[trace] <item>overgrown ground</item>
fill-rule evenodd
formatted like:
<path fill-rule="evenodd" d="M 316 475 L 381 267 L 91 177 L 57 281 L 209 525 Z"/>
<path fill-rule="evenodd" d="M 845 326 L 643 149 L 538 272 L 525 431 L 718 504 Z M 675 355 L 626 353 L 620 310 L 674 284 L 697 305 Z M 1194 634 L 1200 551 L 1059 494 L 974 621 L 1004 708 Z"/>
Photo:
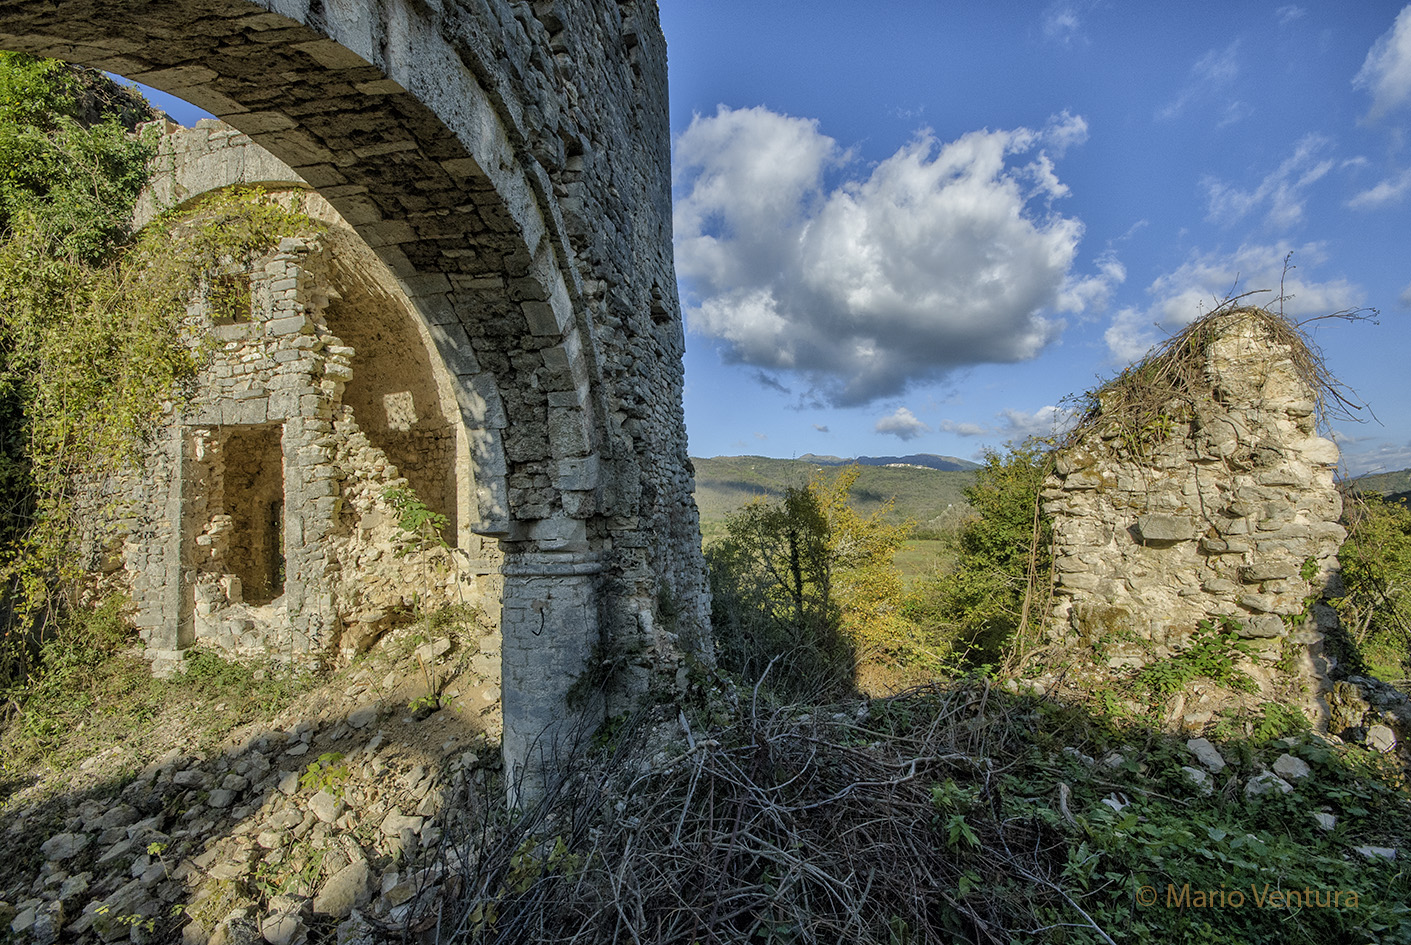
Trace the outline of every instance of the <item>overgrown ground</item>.
<path fill-rule="evenodd" d="M 1257 715 L 1227 719 L 1214 739 L 1227 767 L 1197 782 L 1187 770 L 1204 770 L 1185 742 L 1133 718 L 1118 719 L 1077 691 L 1029 691 L 997 679 L 942 680 L 886 698 L 789 706 L 715 676 L 684 703 L 663 703 L 596 733 L 580 764 L 544 805 L 512 818 L 491 815 L 445 841 L 441 863 L 460 877 L 439 908 L 441 920 L 408 937 L 395 923 L 361 926 L 364 941 L 762 943 L 1317 942 L 1411 942 L 1411 885 L 1400 859 L 1411 844 L 1411 798 L 1398 760 L 1299 730 L 1286 719 Z M 151 681 L 132 657 L 116 651 L 31 699 L 5 735 L 7 793 L 28 784 L 26 806 L 43 802 L 33 775 L 45 772 L 51 795 L 102 780 L 117 796 L 141 768 L 173 752 L 219 754 L 233 733 L 275 728 L 340 700 L 348 675 L 297 683 L 201 657 L 181 684 Z M 1285 755 L 1308 765 L 1308 776 L 1288 778 L 1292 791 L 1251 794 L 1248 787 Z M 315 926 L 311 941 L 336 940 L 333 928 Z"/>
<path fill-rule="evenodd" d="M 1122 724 L 1056 693 L 1010 694 L 986 681 L 958 680 L 924 687 L 891 697 L 818 706 L 767 706 L 748 693 L 704 716 L 683 713 L 646 739 L 629 725 L 600 740 L 596 758 L 547 810 L 530 813 L 494 847 L 472 852 L 469 891 L 447 940 L 479 942 L 978 942 L 1318 942 L 1411 942 L 1411 889 L 1403 868 L 1368 848 L 1404 848 L 1411 832 L 1403 771 L 1392 760 L 1304 733 L 1281 739 L 1236 737 L 1218 746 L 1229 765 L 1202 790 L 1184 770 L 1198 764 L 1181 739 L 1133 724 Z M 1291 793 L 1249 794 L 1247 785 L 1284 754 L 1308 764 L 1310 774 L 1294 781 Z M 679 743 L 665 749 L 662 729 L 671 729 Z"/>

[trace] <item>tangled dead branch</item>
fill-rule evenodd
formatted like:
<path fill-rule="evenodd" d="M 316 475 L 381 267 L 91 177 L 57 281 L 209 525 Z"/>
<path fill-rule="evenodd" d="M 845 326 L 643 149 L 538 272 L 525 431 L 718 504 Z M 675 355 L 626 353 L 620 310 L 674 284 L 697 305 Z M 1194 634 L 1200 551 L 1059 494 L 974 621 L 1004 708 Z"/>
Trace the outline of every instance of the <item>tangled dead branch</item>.
<path fill-rule="evenodd" d="M 487 816 L 483 831 L 447 855 L 465 878 L 459 916 L 443 918 L 441 941 L 602 943 L 873 942 L 1007 942 L 1013 905 L 1004 889 L 1029 888 L 1037 911 L 1063 912 L 1101 940 L 1112 941 L 1084 916 L 1053 871 L 1066 840 L 1044 817 L 1000 816 L 1004 765 L 988 759 L 1022 757 L 1024 725 L 1014 718 L 1015 702 L 995 700 L 987 684 L 917 690 L 886 700 L 827 709 L 765 709 L 747 698 L 733 727 L 718 738 L 700 737 L 686 722 L 640 719 L 617 742 L 658 747 L 610 753 L 557 784 L 549 799 L 510 825 L 497 825 Z M 664 736 L 679 724 L 686 734 L 673 743 Z"/>
<path fill-rule="evenodd" d="M 1295 323 L 1286 316 L 1243 303 L 1250 293 L 1228 299 L 1190 324 L 1108 382 L 1081 397 L 1078 421 L 1066 436 L 1065 445 L 1073 443 L 1099 425 L 1116 424 L 1135 443 L 1145 432 L 1159 429 L 1164 418 L 1189 416 L 1210 393 L 1210 381 L 1205 372 L 1208 348 L 1236 318 L 1252 321 L 1275 346 L 1286 348 L 1296 373 L 1315 393 L 1317 415 L 1321 426 L 1334 419 L 1357 419 L 1365 408 L 1353 391 L 1335 377 L 1326 366 L 1321 350 L 1304 326 L 1317 321 L 1332 319 L 1357 321 L 1377 314 L 1371 310 L 1353 310 L 1338 312 Z"/>

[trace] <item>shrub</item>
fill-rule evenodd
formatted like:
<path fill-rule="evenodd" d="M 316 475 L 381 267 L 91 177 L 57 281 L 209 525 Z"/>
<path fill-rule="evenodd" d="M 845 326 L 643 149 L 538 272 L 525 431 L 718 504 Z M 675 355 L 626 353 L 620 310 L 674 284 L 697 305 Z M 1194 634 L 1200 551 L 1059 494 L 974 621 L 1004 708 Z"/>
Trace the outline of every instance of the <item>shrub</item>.
<path fill-rule="evenodd" d="M 1344 518 L 1349 534 L 1338 555 L 1346 594 L 1336 602 L 1346 633 L 1364 661 L 1380 674 L 1404 680 L 1411 651 L 1411 510 L 1399 503 L 1386 501 L 1374 494 L 1347 497 Z"/>
<path fill-rule="evenodd" d="M 988 450 L 971 486 L 964 491 L 973 512 L 954 537 L 954 566 L 920 585 L 908 600 L 907 613 L 914 622 L 950 636 L 951 645 L 973 664 L 1001 663 L 1019 631 L 1041 615 L 1051 567 L 1051 525 L 1041 509 L 1040 490 L 1051 465 L 1047 443 L 1031 439 L 1002 454 Z"/>

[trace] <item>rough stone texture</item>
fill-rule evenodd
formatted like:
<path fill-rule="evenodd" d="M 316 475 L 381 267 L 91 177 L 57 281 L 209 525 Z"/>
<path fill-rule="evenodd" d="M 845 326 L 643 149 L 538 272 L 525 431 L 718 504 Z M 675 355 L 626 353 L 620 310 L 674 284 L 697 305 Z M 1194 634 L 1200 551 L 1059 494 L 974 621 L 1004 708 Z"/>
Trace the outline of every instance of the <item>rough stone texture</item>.
<path fill-rule="evenodd" d="M 576 718 L 587 725 L 656 684 L 675 685 L 688 653 L 710 660 L 707 597 L 681 406 L 683 335 L 673 275 L 665 45 L 651 0 L 596 4 L 511 0 L 385 0 L 316 5 L 299 0 L 95 0 L 16 0 L 0 8 L 0 46 L 101 67 L 186 98 L 244 131 L 324 196 L 395 276 L 453 378 L 476 472 L 479 534 L 500 539 L 505 556 L 504 663 L 507 761 L 522 766 L 551 725 L 573 727 L 565 696 L 596 647 L 620 670 Z M 177 562 L 168 554 L 145 572 L 155 587 L 178 588 Z M 300 630 L 305 635 L 322 627 L 328 612 L 316 600 Z"/>
<path fill-rule="evenodd" d="M 450 379 L 394 279 L 323 200 L 300 195 L 312 215 L 323 218 L 329 230 L 316 239 L 283 238 L 276 251 L 219 278 L 229 294 L 192 299 L 186 324 L 189 343 L 204 359 L 191 397 L 172 409 L 140 468 L 95 485 L 87 500 L 91 565 L 102 570 L 119 561 L 148 652 L 159 672 L 175 667 L 179 650 L 194 642 L 237 656 L 266 655 L 299 661 L 355 654 L 413 611 L 465 603 L 482 609 L 492 628 L 498 613 L 498 548 L 473 533 L 476 485 L 467 444 L 472 433 L 461 424 Z M 213 121 L 189 130 L 169 129 L 162 152 L 177 168 L 215 154 L 260 153 L 247 137 Z M 423 547 L 400 528 L 390 495 L 409 489 L 450 523 L 444 536 L 454 548 Z M 263 165 L 259 158 L 204 163 L 209 171 Z M 224 182 L 209 174 L 187 184 L 213 190 Z M 486 637 L 481 647 L 496 652 L 498 638 Z"/>
<path fill-rule="evenodd" d="M 1259 684 L 1263 695 L 1303 700 L 1310 711 L 1325 719 L 1328 711 L 1319 694 L 1331 665 L 1321 652 L 1322 631 L 1337 619 L 1331 608 L 1317 607 L 1304 618 L 1307 598 L 1338 589 L 1336 553 L 1346 533 L 1338 523 L 1342 503 L 1333 481 L 1337 447 L 1315 431 L 1315 392 L 1297 373 L 1290 349 L 1267 334 L 1259 320 L 1239 312 L 1218 316 L 1203 354 L 1206 389 L 1191 406 L 1173 403 L 1160 433 L 1136 448 L 1117 424 L 1097 422 L 1061 453 L 1044 492 L 1045 508 L 1054 521 L 1056 594 L 1048 632 L 1060 645 L 1086 647 L 1111 668 L 1141 666 L 1180 652 L 1202 621 L 1232 617 L 1259 658 L 1243 667 Z M 1218 707 L 1217 700 L 1192 698 L 1177 706 L 1176 717 L 1198 730 Z"/>
<path fill-rule="evenodd" d="M 1213 773 L 1219 774 L 1226 766 L 1226 762 L 1219 752 L 1211 742 L 1203 738 L 1192 738 L 1187 741 L 1187 748 L 1206 769 Z"/>

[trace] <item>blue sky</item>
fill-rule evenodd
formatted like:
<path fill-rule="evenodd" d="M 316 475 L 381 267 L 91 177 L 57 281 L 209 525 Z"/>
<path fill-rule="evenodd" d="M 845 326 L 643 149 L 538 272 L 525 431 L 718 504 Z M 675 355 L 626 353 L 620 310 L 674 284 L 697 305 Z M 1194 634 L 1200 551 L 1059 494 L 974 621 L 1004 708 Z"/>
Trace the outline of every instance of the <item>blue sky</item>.
<path fill-rule="evenodd" d="M 1378 323 L 1321 322 L 1314 335 L 1332 371 L 1361 395 L 1380 421 L 1335 424 L 1348 472 L 1411 467 L 1411 13 L 1405 2 L 1151 4 L 1131 2 L 992 3 L 661 0 L 670 64 L 678 277 L 688 326 L 686 412 L 692 454 L 842 455 L 930 452 L 968 457 L 1053 424 L 1067 396 L 1087 389 L 1232 292 L 1279 288 L 1284 258 L 1293 252 L 1284 309 L 1297 319 L 1365 306 L 1381 310 Z"/>
<path fill-rule="evenodd" d="M 812 0 L 660 0 L 670 68 L 678 278 L 688 327 L 686 411 L 691 454 L 851 455 L 929 452 L 972 458 L 988 447 L 1052 429 L 1067 397 L 1089 388 L 1231 293 L 1278 288 L 1289 252 L 1285 311 L 1300 319 L 1361 306 L 1379 309 L 1378 323 L 1320 322 L 1314 336 L 1331 370 L 1365 399 L 1378 419 L 1334 425 L 1349 474 L 1411 467 L 1411 33 L 1411 4 L 1370 0 L 1282 3 L 1061 0 L 1051 3 Z M 182 121 L 191 114 L 157 93 L 157 103 Z"/>

